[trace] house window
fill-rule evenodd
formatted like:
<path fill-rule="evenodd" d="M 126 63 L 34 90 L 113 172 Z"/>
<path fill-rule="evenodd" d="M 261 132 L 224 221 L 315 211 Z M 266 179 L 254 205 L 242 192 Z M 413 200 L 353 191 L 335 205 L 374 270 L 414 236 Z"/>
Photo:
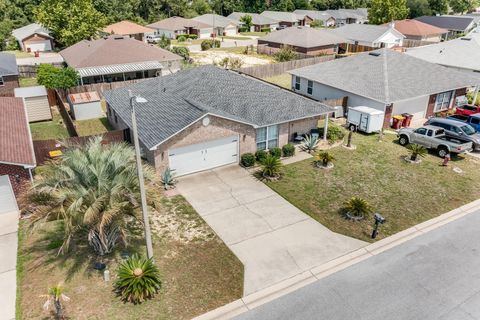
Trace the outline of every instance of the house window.
<path fill-rule="evenodd" d="M 295 90 L 300 90 L 300 77 L 296 76 L 295 79 Z"/>
<path fill-rule="evenodd" d="M 256 130 L 256 140 L 257 150 L 265 150 L 273 148 L 278 146 L 278 126 L 276 125 L 272 125 L 274 126 L 263 127 Z"/>
<path fill-rule="evenodd" d="M 449 108 L 452 95 L 452 92 L 450 91 L 448 92 L 446 92 L 438 94 L 436 99 L 434 112 L 435 111 L 438 111 L 445 110 Z"/>
<path fill-rule="evenodd" d="M 308 80 L 307 91 L 308 94 L 312 95 L 313 91 L 313 81 Z"/>
<path fill-rule="evenodd" d="M 4 86 L 4 80 L 2 76 L 0 76 L 0 86 Z"/>

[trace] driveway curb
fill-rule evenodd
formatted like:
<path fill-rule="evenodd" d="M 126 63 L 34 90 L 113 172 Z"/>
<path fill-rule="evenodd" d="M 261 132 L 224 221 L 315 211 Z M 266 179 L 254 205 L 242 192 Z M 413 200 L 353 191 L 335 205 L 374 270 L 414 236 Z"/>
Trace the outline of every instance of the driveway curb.
<path fill-rule="evenodd" d="M 316 281 L 385 251 L 395 247 L 421 235 L 429 232 L 467 215 L 480 209 L 480 199 L 479 199 L 463 206 L 426 221 L 388 237 L 332 260 L 328 262 L 271 286 L 243 297 L 239 299 L 221 307 L 194 318 L 194 320 L 211 320 L 230 319 L 234 317 L 305 286 Z"/>

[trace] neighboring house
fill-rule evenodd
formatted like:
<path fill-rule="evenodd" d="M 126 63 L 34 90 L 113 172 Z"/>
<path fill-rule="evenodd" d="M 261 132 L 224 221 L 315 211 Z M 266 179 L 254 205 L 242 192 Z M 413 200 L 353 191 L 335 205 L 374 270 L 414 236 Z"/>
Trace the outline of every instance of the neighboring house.
<path fill-rule="evenodd" d="M 403 46 L 410 47 L 420 46 L 422 45 L 436 43 L 440 42 L 445 37 L 448 32 L 448 29 L 439 28 L 435 26 L 421 22 L 421 21 L 409 19 L 399 20 L 392 22 L 395 29 L 405 36 L 405 38 L 403 41 Z M 387 27 L 390 24 L 386 24 Z"/>
<path fill-rule="evenodd" d="M 90 119 L 101 118 L 105 116 L 101 105 L 101 100 L 97 92 L 93 91 L 94 92 L 86 92 L 73 94 L 69 94 L 67 97 L 72 115 L 73 119 L 78 120 L 85 120 Z"/>
<path fill-rule="evenodd" d="M 463 71 L 474 72 L 480 72 L 480 33 L 472 32 L 467 36 L 431 45 L 414 48 L 409 48 L 405 54 L 433 63 Z"/>
<path fill-rule="evenodd" d="M 13 30 L 12 34 L 18 42 L 20 47 L 23 51 L 32 52 L 40 51 L 38 52 L 50 51 L 53 49 L 54 45 L 53 39 L 50 35 L 50 31 L 39 24 L 33 23 L 26 26 Z"/>
<path fill-rule="evenodd" d="M 181 71 L 165 77 L 162 81 L 154 79 L 134 84 L 128 87 L 104 92 L 107 105 L 107 113 L 110 123 L 117 129 L 131 128 L 131 113 L 128 90 L 146 99 L 147 103 L 136 103 L 136 115 L 139 139 L 145 156 L 159 173 L 168 167 L 173 168 L 178 176 L 233 163 L 239 163 L 241 155 L 248 152 L 253 153 L 259 150 L 266 150 L 276 147 L 281 147 L 293 139 L 294 134 L 305 134 L 318 127 L 318 121 L 334 111 L 332 108 L 283 88 L 228 70 L 209 65 Z"/>
<path fill-rule="evenodd" d="M 140 41 L 144 41 L 147 34 L 154 33 L 154 30 L 127 20 L 125 20 L 110 25 L 105 27 L 101 32 L 108 35 L 112 34 L 117 35 L 128 36 L 135 39 Z"/>
<path fill-rule="evenodd" d="M 34 122 L 47 120 L 51 120 L 52 116 L 51 109 L 49 104 L 47 91 L 44 86 L 34 86 L 30 87 L 15 88 L 14 92 L 16 97 L 23 99 L 27 114 L 29 122 Z"/>
<path fill-rule="evenodd" d="M 464 97 L 468 88 L 480 85 L 480 77 L 461 72 L 421 60 L 386 48 L 378 50 L 359 54 L 346 58 L 339 59 L 289 71 L 292 76 L 292 85 L 294 91 L 313 98 L 320 101 L 348 96 L 348 106 L 366 106 L 385 112 L 384 126 L 389 127 L 392 116 L 407 113 L 412 114 L 415 122 L 433 116 L 436 112 L 448 110 L 453 107 L 457 97 Z"/>
<path fill-rule="evenodd" d="M 64 59 L 66 64 L 76 70 L 80 76 L 80 84 L 86 84 L 132 80 L 148 78 L 154 77 L 178 71 L 180 68 L 182 58 L 168 51 L 125 36 L 112 35 L 110 36 L 91 41 L 85 40 L 79 42 L 61 51 L 60 54 Z"/>
<path fill-rule="evenodd" d="M 14 96 L 14 89 L 19 87 L 19 76 L 18 67 L 16 61 L 15 55 L 7 53 L 0 52 L 0 96 Z"/>
<path fill-rule="evenodd" d="M 332 33 L 327 30 L 311 28 L 309 27 L 291 27 L 276 31 L 258 39 L 258 47 L 265 46 L 272 49 L 272 53 L 276 52 L 281 48 L 285 46 L 291 46 L 296 52 L 313 56 L 323 54 L 333 54 L 338 53 L 338 48 L 340 44 L 344 44 L 347 40 Z"/>
<path fill-rule="evenodd" d="M 404 36 L 391 26 L 370 25 L 364 24 L 348 24 L 343 26 L 329 31 L 336 35 L 349 40 L 353 44 L 343 48 L 347 52 L 356 52 L 367 51 L 385 47 L 390 48 L 398 46 L 402 46 Z"/>
<path fill-rule="evenodd" d="M 307 16 L 313 21 L 320 21 L 323 25 L 323 27 L 334 27 L 336 24 L 335 18 L 330 14 L 324 11 L 306 10 L 302 10 L 298 9 L 292 12 L 297 15 L 297 18 L 299 18 Z"/>
<path fill-rule="evenodd" d="M 364 24 L 368 22 L 368 10 L 364 8 L 360 8 L 356 9 L 345 9 L 329 10 L 323 11 L 330 15 L 335 19 L 336 27 L 340 27 L 344 25 L 351 24 Z"/>
<path fill-rule="evenodd" d="M 305 15 L 298 15 L 292 12 L 270 11 L 263 11 L 260 15 L 276 21 L 277 21 L 279 25 L 279 29 L 283 29 L 288 27 L 297 26 L 304 26 L 309 24 L 313 20 Z"/>
<path fill-rule="evenodd" d="M 174 16 L 148 25 L 146 26 L 154 30 L 154 35 L 159 36 L 165 35 L 167 38 L 174 39 L 180 35 L 185 35 L 194 34 L 198 36 L 198 38 L 203 39 L 210 38 L 213 31 L 213 27 L 205 23 L 200 22 L 192 19 L 187 19 L 180 17 Z"/>
<path fill-rule="evenodd" d="M 31 181 L 32 177 L 31 170 L 36 167 L 36 163 L 31 135 L 23 101 L 21 98 L 7 97 L 0 97 L 0 175 L 8 175 L 15 194 L 18 198 L 26 182 Z"/>
<path fill-rule="evenodd" d="M 207 25 L 211 27 L 216 36 L 233 36 L 237 35 L 237 31 L 238 23 L 235 21 L 226 17 L 215 14 L 205 14 L 192 19 Z"/>
<path fill-rule="evenodd" d="M 239 26 L 243 27 L 244 23 L 240 20 L 243 16 L 248 15 L 252 17 L 252 25 L 249 31 L 252 32 L 270 31 L 275 30 L 279 28 L 279 23 L 275 20 L 269 18 L 256 13 L 234 12 L 227 17 L 230 19 L 236 21 Z"/>
<path fill-rule="evenodd" d="M 456 37 L 466 34 L 471 31 L 475 27 L 474 18 L 466 16 L 453 16 L 446 15 L 442 16 L 423 16 L 415 18 L 415 20 L 435 26 L 439 28 L 446 29 L 448 30 L 447 39 Z"/>

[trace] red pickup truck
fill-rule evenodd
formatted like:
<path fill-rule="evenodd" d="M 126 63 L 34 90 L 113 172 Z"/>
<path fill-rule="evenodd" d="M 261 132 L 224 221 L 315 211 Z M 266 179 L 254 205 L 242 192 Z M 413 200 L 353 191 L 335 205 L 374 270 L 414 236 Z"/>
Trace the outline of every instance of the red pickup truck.
<path fill-rule="evenodd" d="M 464 115 L 468 116 L 473 114 L 480 113 L 480 106 L 470 105 L 462 105 L 457 107 L 455 113 L 460 115 Z"/>

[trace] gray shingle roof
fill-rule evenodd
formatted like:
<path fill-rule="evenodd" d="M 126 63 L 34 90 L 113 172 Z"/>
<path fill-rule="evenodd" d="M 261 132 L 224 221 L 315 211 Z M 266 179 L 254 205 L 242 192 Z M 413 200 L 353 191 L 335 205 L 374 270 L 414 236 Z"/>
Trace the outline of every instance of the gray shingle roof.
<path fill-rule="evenodd" d="M 437 27 L 455 31 L 459 31 L 463 32 L 467 30 L 474 19 L 473 17 L 461 16 L 422 16 L 414 19 L 422 22 L 433 25 Z"/>
<path fill-rule="evenodd" d="M 292 22 L 293 23 L 299 21 L 298 16 L 294 13 L 290 12 L 276 11 L 265 11 L 260 14 L 261 15 L 271 19 L 278 21 Z"/>
<path fill-rule="evenodd" d="M 133 94 L 142 96 L 149 101 L 144 104 L 137 104 L 137 115 L 140 139 L 148 149 L 153 148 L 198 119 L 207 114 L 212 114 L 259 127 L 275 124 L 332 112 L 333 109 L 320 103 L 292 92 L 250 77 L 209 65 L 207 65 L 148 80 L 123 88 L 105 92 L 104 96 L 108 103 L 129 126 L 131 122 L 128 93 L 128 89 L 132 90 Z"/>
<path fill-rule="evenodd" d="M 322 63 L 290 71 L 289 73 L 302 77 L 336 88 L 388 104 L 408 99 L 476 85 L 480 83 L 480 77 L 473 74 L 458 71 L 431 63 L 388 49 L 381 49 L 368 53 L 363 53 L 350 57 Z M 370 53 L 378 53 L 380 56 L 375 56 Z"/>
<path fill-rule="evenodd" d="M 297 14 L 297 16 L 307 16 L 314 20 L 326 21 L 331 18 L 335 18 L 333 16 L 325 11 L 307 10 L 296 9 L 293 13 Z"/>
<path fill-rule="evenodd" d="M 290 27 L 282 30 L 272 32 L 265 36 L 258 39 L 260 44 L 263 41 L 271 42 L 286 45 L 295 46 L 305 48 L 312 48 L 339 44 L 349 42 L 344 38 L 336 35 L 327 30 L 307 27 Z"/>
<path fill-rule="evenodd" d="M 338 28 L 330 30 L 329 31 L 338 36 L 354 41 L 374 43 L 391 28 L 390 26 L 378 25 L 356 24 L 348 24 Z M 394 30 L 394 32 L 398 33 L 398 36 L 403 38 L 404 36 L 399 33 L 398 31 Z"/>
<path fill-rule="evenodd" d="M 275 24 L 278 22 L 277 21 L 261 15 L 256 13 L 232 12 L 227 18 L 234 20 L 239 24 L 243 24 L 240 20 L 242 16 L 249 15 L 252 17 L 252 24 L 255 25 L 268 25 Z"/>
<path fill-rule="evenodd" d="M 226 17 L 215 14 L 203 14 L 205 15 L 198 16 L 193 18 L 193 20 L 198 21 L 213 27 L 220 27 L 224 28 L 228 26 L 228 25 L 232 25 L 237 26 L 238 24 L 237 22 L 233 20 Z"/>
<path fill-rule="evenodd" d="M 429 62 L 436 63 L 441 65 L 471 70 L 480 71 L 480 33 L 472 32 L 467 36 L 435 44 L 407 49 L 407 54 L 425 60 Z"/>
<path fill-rule="evenodd" d="M 12 31 L 12 35 L 20 42 L 24 39 L 34 34 L 41 34 L 43 35 L 51 38 L 50 33 L 50 31 L 39 24 L 35 23 L 34 23 L 27 25 Z"/>
<path fill-rule="evenodd" d="M 19 74 L 17 65 L 15 55 L 7 53 L 0 53 L 0 76 L 14 75 L 18 75 Z"/>

